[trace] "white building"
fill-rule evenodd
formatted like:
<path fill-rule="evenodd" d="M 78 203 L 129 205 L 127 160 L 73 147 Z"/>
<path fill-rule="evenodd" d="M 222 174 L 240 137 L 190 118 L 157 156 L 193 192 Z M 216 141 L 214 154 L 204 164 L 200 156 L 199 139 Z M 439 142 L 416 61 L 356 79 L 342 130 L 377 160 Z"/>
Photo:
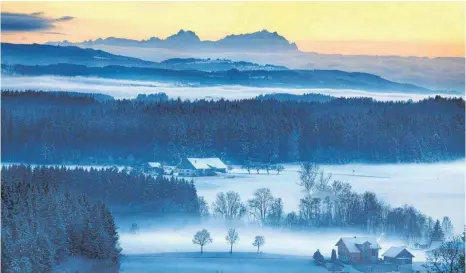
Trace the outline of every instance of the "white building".
<path fill-rule="evenodd" d="M 177 169 L 180 176 L 211 176 L 217 173 L 226 173 L 228 168 L 219 158 L 184 158 L 180 164 Z"/>

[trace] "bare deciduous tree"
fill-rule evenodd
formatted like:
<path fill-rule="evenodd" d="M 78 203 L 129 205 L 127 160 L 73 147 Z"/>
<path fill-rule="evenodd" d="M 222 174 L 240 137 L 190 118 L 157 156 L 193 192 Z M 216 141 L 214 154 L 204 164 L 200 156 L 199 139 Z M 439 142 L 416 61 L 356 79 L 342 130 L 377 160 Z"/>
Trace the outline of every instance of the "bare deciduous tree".
<path fill-rule="evenodd" d="M 256 236 L 253 243 L 253 246 L 257 247 L 257 253 L 261 252 L 260 251 L 260 247 L 261 247 L 265 244 L 265 240 L 263 236 Z"/>
<path fill-rule="evenodd" d="M 464 243 L 460 237 L 461 236 L 455 236 L 449 241 L 443 243 L 437 248 L 428 252 L 426 262 L 423 266 L 427 269 L 428 272 L 437 273 L 448 273 L 465 272 L 465 250 Z"/>
<path fill-rule="evenodd" d="M 209 207 L 204 197 L 203 196 L 199 196 L 198 198 L 199 206 L 199 211 L 201 216 L 205 217 L 209 216 Z"/>
<path fill-rule="evenodd" d="M 301 168 L 299 172 L 300 176 L 300 180 L 299 185 L 304 187 L 305 191 L 307 194 L 311 194 L 313 190 L 316 183 L 319 172 L 319 168 L 317 164 L 308 162 L 301 164 Z"/>
<path fill-rule="evenodd" d="M 329 183 L 331 179 L 331 174 L 325 174 L 324 171 L 320 171 L 318 178 L 317 183 L 315 186 L 315 189 L 320 192 L 330 191 L 331 189 L 331 187 L 329 185 Z"/>
<path fill-rule="evenodd" d="M 283 165 L 282 164 L 278 164 L 276 165 L 275 166 L 275 170 L 277 171 L 277 175 L 279 175 L 281 171 L 283 171 L 285 169 Z"/>
<path fill-rule="evenodd" d="M 453 234 L 453 225 L 449 217 L 447 216 L 445 216 L 442 221 L 442 224 L 441 224 L 443 232 L 446 238 L 449 239 Z"/>
<path fill-rule="evenodd" d="M 222 192 L 217 194 L 216 200 L 212 205 L 212 209 L 214 214 L 228 220 L 238 219 L 242 217 L 246 212 L 246 207 L 241 201 L 239 193 L 231 191 L 228 191 L 226 194 Z"/>
<path fill-rule="evenodd" d="M 248 204 L 252 215 L 259 223 L 264 224 L 266 220 L 268 213 L 270 209 L 273 204 L 274 199 L 269 188 L 262 188 L 255 191 L 252 199 L 248 200 Z"/>
<path fill-rule="evenodd" d="M 230 244 L 230 254 L 232 254 L 233 245 L 239 241 L 239 237 L 238 233 L 235 228 L 230 228 L 226 237 L 225 236 L 225 240 Z"/>
<path fill-rule="evenodd" d="M 208 244 L 213 242 L 213 241 L 210 234 L 206 229 L 202 229 L 195 234 L 192 241 L 194 245 L 195 244 L 196 244 L 200 245 L 201 249 L 201 254 L 203 254 L 203 247 Z"/>

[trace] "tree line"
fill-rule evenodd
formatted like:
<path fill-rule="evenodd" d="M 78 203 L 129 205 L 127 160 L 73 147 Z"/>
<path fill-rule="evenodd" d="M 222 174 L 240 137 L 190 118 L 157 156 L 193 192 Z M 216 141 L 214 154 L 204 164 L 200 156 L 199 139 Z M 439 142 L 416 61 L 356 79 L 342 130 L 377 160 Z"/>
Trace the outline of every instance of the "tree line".
<path fill-rule="evenodd" d="M 119 237 L 113 217 L 106 205 L 100 202 L 91 202 L 86 194 L 75 194 L 46 179 L 34 179 L 39 176 L 47 176 L 51 172 L 43 172 L 38 169 L 33 172 L 30 168 L 16 167 L 7 168 L 2 167 L 1 198 L 1 218 L 2 222 L 1 237 L 1 266 L 2 272 L 21 272 L 25 273 L 40 272 L 52 272 L 55 265 L 66 261 L 69 257 L 80 256 L 95 260 L 102 260 L 107 267 L 118 269 L 120 261 L 120 249 L 118 241 Z"/>
<path fill-rule="evenodd" d="M 120 100 L 98 100 L 89 95 L 77 96 L 58 92 L 2 91 L 2 161 L 45 163 L 84 163 L 131 164 L 150 161 L 163 161 L 175 164 L 186 156 L 205 157 L 217 157 L 241 164 L 264 163 L 276 164 L 284 162 L 312 161 L 320 163 L 369 162 L 427 162 L 464 157 L 465 145 L 464 99 L 435 97 L 416 102 L 380 102 L 367 98 L 337 98 L 327 102 L 280 101 L 273 99 L 254 99 L 209 101 L 205 100 L 189 101 L 176 100 L 160 101 Z"/>
<path fill-rule="evenodd" d="M 210 232 L 206 228 L 196 232 L 192 240 L 193 244 L 196 244 L 200 246 L 200 253 L 203 254 L 204 252 L 203 247 L 213 242 Z M 237 243 L 240 239 L 239 234 L 236 229 L 230 227 L 225 238 L 226 242 L 230 245 L 230 254 L 234 253 L 233 252 L 233 245 Z M 265 238 L 259 235 L 254 238 L 252 245 L 257 248 L 257 254 L 261 253 L 260 252 L 260 248 L 265 244 Z"/>
<path fill-rule="evenodd" d="M 434 219 L 422 213 L 414 207 L 406 205 L 399 207 L 392 207 L 378 198 L 375 193 L 367 191 L 361 194 L 355 192 L 349 183 L 334 180 L 314 163 L 302 163 L 300 171 L 300 184 L 303 189 L 303 195 L 300 199 L 298 211 L 284 212 L 282 199 L 274 197 L 270 189 L 266 188 L 257 189 L 250 200 L 243 201 L 239 193 L 232 191 L 218 193 L 215 200 L 210 206 L 203 197 L 199 197 L 200 211 L 201 216 L 222 219 L 232 222 L 244 219 L 254 222 L 261 226 L 265 226 L 295 230 L 313 230 L 317 228 L 340 228 L 358 230 L 365 233 L 397 237 L 405 240 L 409 245 L 418 247 L 424 241 L 443 241 L 453 235 L 453 226 L 448 216 L 441 219 Z"/>
<path fill-rule="evenodd" d="M 46 183 L 66 190 L 76 194 L 85 194 L 91 201 L 104 203 L 110 207 L 114 213 L 129 213 L 134 214 L 150 211 L 153 217 L 174 215 L 198 218 L 199 214 L 199 208 L 197 191 L 192 181 L 187 181 L 183 179 L 167 178 L 163 176 L 154 177 L 141 174 L 135 171 L 119 170 L 115 167 L 107 168 L 93 168 L 85 169 L 80 167 L 72 168 L 48 166 L 38 166 L 34 167 L 23 165 L 14 165 L 4 168 L 2 175 L 15 179 L 21 178 L 26 183 L 34 184 L 39 183 Z"/>

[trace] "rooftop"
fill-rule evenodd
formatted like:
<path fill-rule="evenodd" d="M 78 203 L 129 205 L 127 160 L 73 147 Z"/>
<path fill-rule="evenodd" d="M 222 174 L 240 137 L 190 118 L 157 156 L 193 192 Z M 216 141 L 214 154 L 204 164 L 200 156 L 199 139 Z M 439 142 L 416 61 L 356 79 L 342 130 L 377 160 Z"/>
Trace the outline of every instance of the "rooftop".
<path fill-rule="evenodd" d="M 360 252 L 359 248 L 355 245 L 362 245 L 369 242 L 371 250 L 372 249 L 382 249 L 375 238 L 367 237 L 358 237 L 354 236 L 356 237 L 343 237 L 338 241 L 342 241 L 345 245 L 350 253 L 360 253 Z"/>
<path fill-rule="evenodd" d="M 392 246 L 386 251 L 381 255 L 385 257 L 396 258 L 402 251 L 406 250 L 409 253 L 414 257 L 406 248 L 402 246 L 394 247 Z"/>
<path fill-rule="evenodd" d="M 220 169 L 227 169 L 227 166 L 218 158 L 187 158 L 188 161 L 197 169 L 209 169 L 213 168 Z"/>

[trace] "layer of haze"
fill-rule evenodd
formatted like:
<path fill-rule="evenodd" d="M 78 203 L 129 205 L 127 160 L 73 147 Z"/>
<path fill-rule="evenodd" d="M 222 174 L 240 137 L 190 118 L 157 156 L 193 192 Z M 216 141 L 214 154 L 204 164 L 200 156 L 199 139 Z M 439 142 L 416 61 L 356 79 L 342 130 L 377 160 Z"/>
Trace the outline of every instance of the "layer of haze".
<path fill-rule="evenodd" d="M 70 91 L 88 93 L 101 93 L 109 95 L 119 99 L 128 98 L 134 98 L 139 94 L 147 94 L 164 92 L 171 98 L 177 98 L 193 100 L 198 99 L 233 99 L 252 98 L 262 94 L 275 93 L 287 93 L 294 94 L 317 93 L 329 95 L 337 97 L 370 97 L 382 101 L 406 101 L 410 99 L 416 101 L 435 96 L 435 94 L 427 94 L 403 93 L 393 89 L 393 92 L 387 92 L 367 91 L 348 89 L 312 89 L 280 88 L 266 88 L 254 87 L 232 86 L 199 87 L 185 86 L 156 82 L 144 81 L 122 80 L 87 77 L 68 77 L 50 76 L 28 77 L 12 77 L 6 76 L 2 78 L 2 90 L 30 90 L 53 91 Z M 438 92 L 437 94 L 449 97 L 454 95 Z"/>

